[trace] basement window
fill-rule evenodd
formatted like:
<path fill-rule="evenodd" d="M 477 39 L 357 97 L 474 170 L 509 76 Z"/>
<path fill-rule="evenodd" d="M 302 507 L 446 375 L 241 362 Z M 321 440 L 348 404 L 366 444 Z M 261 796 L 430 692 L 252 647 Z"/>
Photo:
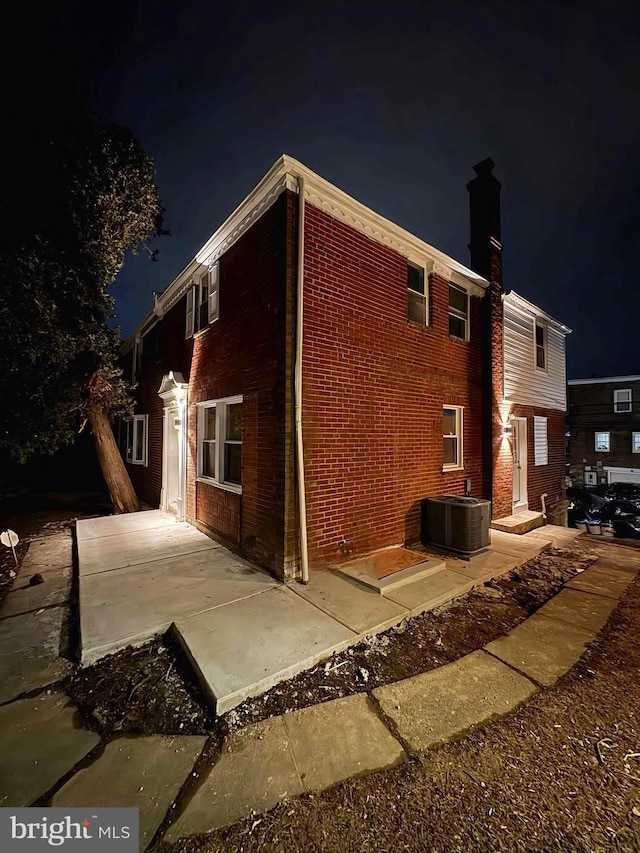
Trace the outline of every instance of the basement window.
<path fill-rule="evenodd" d="M 610 452 L 610 432 L 595 432 L 595 451 L 600 452 Z"/>
<path fill-rule="evenodd" d="M 452 470 L 463 469 L 463 407 L 457 406 L 445 406 L 443 409 L 443 471 Z"/>
<path fill-rule="evenodd" d="M 422 325 L 427 325 L 427 297 L 425 283 L 425 276 L 424 269 L 412 263 L 408 262 L 407 267 L 407 320 L 419 323 Z"/>
<path fill-rule="evenodd" d="M 241 494 L 242 472 L 242 426 L 243 418 L 242 395 L 218 400 L 206 401 L 198 404 L 197 435 L 198 461 L 198 480 Z"/>
<path fill-rule="evenodd" d="M 632 434 L 632 453 L 640 453 L 640 432 L 635 432 L 635 430 Z"/>
<path fill-rule="evenodd" d="M 126 461 L 130 464 L 147 466 L 148 462 L 148 415 L 134 415 L 134 417 L 123 419 L 124 432 L 124 453 Z"/>
<path fill-rule="evenodd" d="M 469 299 L 467 291 L 463 288 L 454 284 L 449 284 L 449 335 L 467 341 L 468 337 Z"/>

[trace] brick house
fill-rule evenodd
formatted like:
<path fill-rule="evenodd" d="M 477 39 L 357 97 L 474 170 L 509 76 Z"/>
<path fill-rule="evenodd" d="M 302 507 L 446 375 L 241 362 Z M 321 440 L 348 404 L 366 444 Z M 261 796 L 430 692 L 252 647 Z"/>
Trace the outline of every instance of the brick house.
<path fill-rule="evenodd" d="M 476 176 L 468 186 L 471 204 L 471 269 L 376 213 L 284 154 L 163 293 L 123 347 L 138 386 L 139 414 L 122 428 L 122 447 L 135 487 L 146 502 L 173 512 L 284 579 L 387 546 L 420 540 L 420 502 L 427 496 L 464 493 L 492 499 L 494 519 L 561 501 L 564 495 L 565 336 L 569 330 L 518 295 L 502 290 L 499 187 L 489 159 L 475 167 Z"/>
<path fill-rule="evenodd" d="M 610 484 L 614 482 L 640 483 L 640 375 L 621 376 L 568 380 L 568 407 L 567 426 L 569 432 L 568 451 L 569 475 L 575 486 L 590 486 Z"/>

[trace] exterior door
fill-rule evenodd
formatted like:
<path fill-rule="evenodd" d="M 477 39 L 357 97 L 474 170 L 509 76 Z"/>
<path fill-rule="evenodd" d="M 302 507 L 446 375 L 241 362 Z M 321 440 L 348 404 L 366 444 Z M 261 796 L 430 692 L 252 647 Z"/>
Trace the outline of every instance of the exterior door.
<path fill-rule="evenodd" d="M 527 449 L 526 418 L 515 418 L 511 420 L 513 425 L 512 438 L 513 466 L 513 513 L 524 511 L 528 509 L 527 481 Z"/>

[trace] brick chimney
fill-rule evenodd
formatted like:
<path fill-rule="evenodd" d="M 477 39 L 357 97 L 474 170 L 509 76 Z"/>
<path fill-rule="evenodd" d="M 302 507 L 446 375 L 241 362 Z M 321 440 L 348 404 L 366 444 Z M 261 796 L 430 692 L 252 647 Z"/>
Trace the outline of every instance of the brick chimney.
<path fill-rule="evenodd" d="M 470 201 L 470 240 L 471 268 L 489 281 L 489 287 L 482 301 L 483 415 L 483 495 L 492 500 L 492 518 L 499 518 L 513 513 L 513 465 L 511 447 L 504 434 L 506 412 L 503 396 L 504 379 L 503 346 L 504 323 L 503 319 L 502 252 L 500 216 L 500 197 L 501 185 L 492 172 L 495 164 L 490 157 L 473 166 L 476 176 L 467 185 Z"/>

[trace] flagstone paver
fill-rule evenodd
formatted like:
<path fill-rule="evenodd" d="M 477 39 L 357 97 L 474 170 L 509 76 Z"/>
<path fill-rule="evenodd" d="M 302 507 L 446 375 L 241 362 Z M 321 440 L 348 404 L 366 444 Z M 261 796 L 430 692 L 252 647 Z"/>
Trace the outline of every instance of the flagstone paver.
<path fill-rule="evenodd" d="M 0 703 L 7 702 L 25 693 L 51 684 L 63 677 L 71 669 L 71 664 L 59 655 L 66 645 L 66 627 L 68 616 L 67 607 L 52 607 L 40 613 L 36 611 L 0 619 Z"/>
<path fill-rule="evenodd" d="M 72 566 L 61 568 L 50 568 L 41 573 L 44 582 L 33 586 L 29 585 L 29 576 L 23 572 L 15 582 L 11 590 L 0 605 L 0 619 L 30 612 L 45 607 L 66 604 L 70 599 L 72 583 Z"/>
<path fill-rule="evenodd" d="M 93 732 L 80 728 L 77 719 L 77 710 L 63 694 L 53 693 L 14 702 L 0 707 L 0 807 L 20 807 L 29 806 L 51 788 L 100 742 L 99 736 Z"/>
<path fill-rule="evenodd" d="M 51 803 L 52 807 L 139 807 L 140 851 L 144 850 L 150 842 L 197 760 L 207 739 L 203 736 L 151 736 L 147 737 L 122 737 L 108 743 L 104 751 L 92 764 L 76 773 L 53 797 Z"/>
<path fill-rule="evenodd" d="M 435 743 L 445 740 L 497 714 L 504 714 L 530 697 L 537 689 L 533 683 L 482 651 L 476 651 L 454 662 L 431 671 L 399 682 L 375 689 L 373 695 L 386 715 L 392 722 L 397 732 L 413 751 L 422 752 Z"/>
<path fill-rule="evenodd" d="M 406 757 L 402 747 L 377 716 L 365 695 L 355 695 L 271 719 L 246 728 L 235 734 L 227 741 L 222 755 L 175 823 L 167 831 L 165 840 L 172 842 L 183 836 L 210 831 L 229 824 L 253 811 L 265 811 L 283 800 L 308 792 L 321 790 L 360 773 L 379 769 L 396 764 Z"/>
<path fill-rule="evenodd" d="M 543 685 L 551 685 L 577 662 L 595 636 L 593 632 L 535 613 L 507 635 L 488 644 L 485 649 L 496 657 Z"/>
<path fill-rule="evenodd" d="M 570 589 L 575 589 L 594 594 L 606 596 L 615 599 L 620 598 L 634 578 L 633 572 L 623 569 L 614 568 L 610 565 L 602 564 L 598 560 L 595 564 L 576 576 L 565 585 Z"/>
<path fill-rule="evenodd" d="M 566 588 L 561 591 L 538 610 L 538 614 L 558 620 L 595 633 L 601 629 L 617 605 L 616 599 L 579 591 L 575 589 Z"/>

